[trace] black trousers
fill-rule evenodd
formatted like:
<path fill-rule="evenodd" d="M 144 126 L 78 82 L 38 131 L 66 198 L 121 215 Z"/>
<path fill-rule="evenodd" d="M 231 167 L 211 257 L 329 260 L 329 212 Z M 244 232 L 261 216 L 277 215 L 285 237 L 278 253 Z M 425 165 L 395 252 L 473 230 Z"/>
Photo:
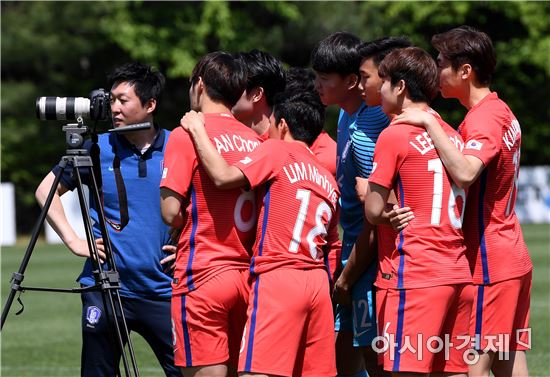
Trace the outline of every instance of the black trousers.
<path fill-rule="evenodd" d="M 81 361 L 81 375 L 85 377 L 111 377 L 116 375 L 116 368 L 119 364 L 121 356 L 118 347 L 118 340 L 115 330 L 111 331 L 108 324 L 109 319 L 103 304 L 102 293 L 98 291 L 82 293 L 82 337 L 83 343 Z M 135 331 L 145 339 L 155 354 L 166 375 L 170 377 L 181 376 L 178 368 L 174 366 L 171 319 L 170 300 L 152 300 L 121 297 L 122 305 L 129 332 Z M 120 324 L 120 313 L 117 313 L 117 318 Z M 122 369 L 120 374 L 125 375 Z M 122 339 L 126 344 L 127 339 Z"/>

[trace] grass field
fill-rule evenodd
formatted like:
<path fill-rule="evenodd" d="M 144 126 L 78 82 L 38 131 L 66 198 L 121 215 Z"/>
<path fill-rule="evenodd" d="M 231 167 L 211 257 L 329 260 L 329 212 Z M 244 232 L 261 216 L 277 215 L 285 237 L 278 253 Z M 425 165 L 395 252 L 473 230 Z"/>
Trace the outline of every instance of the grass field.
<path fill-rule="evenodd" d="M 78 294 L 39 292 L 27 292 L 21 295 L 26 310 L 19 316 L 14 315 L 21 307 L 15 298 L 1 335 L 1 375 L 6 377 L 43 376 L 79 376 L 80 354 L 81 341 L 80 336 L 80 298 Z M 522 228 L 533 260 L 534 267 L 531 307 L 531 318 L 533 349 L 527 354 L 531 376 L 550 376 L 550 225 L 529 225 Z M 54 246 L 41 244 L 35 248 L 25 275 L 24 286 L 56 287 L 67 288 L 77 286 L 74 280 L 80 271 L 82 260 L 73 256 L 62 246 Z M 1 270 L 2 308 L 10 289 L 9 281 L 12 273 L 18 270 L 27 245 L 15 247 L 6 247 L 1 249 Z M 163 376 L 162 372 L 149 348 L 139 335 L 132 335 L 140 376 Z"/>

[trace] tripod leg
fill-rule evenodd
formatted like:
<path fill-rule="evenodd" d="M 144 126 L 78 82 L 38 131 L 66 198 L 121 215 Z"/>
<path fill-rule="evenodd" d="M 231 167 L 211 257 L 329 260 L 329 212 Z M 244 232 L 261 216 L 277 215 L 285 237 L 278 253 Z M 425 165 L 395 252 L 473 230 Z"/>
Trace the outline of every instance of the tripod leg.
<path fill-rule="evenodd" d="M 32 232 L 30 241 L 18 271 L 12 275 L 12 280 L 11 289 L 7 300 L 2 312 L 0 329 L 2 329 L 6 320 L 9 311 L 16 293 L 20 289 L 20 285 L 24 278 L 24 273 L 30 260 L 33 251 L 46 218 L 54 196 L 56 192 L 62 175 L 67 163 L 63 158 L 59 164 L 61 168 L 55 178 L 43 208 Z"/>
<path fill-rule="evenodd" d="M 123 311 L 121 299 L 118 289 L 109 291 L 114 299 L 121 312 L 121 316 L 122 332 L 126 335 L 127 343 L 130 359 L 135 375 L 139 377 L 139 373 L 131 339 L 130 340 L 129 332 L 125 316 Z M 107 256 L 112 270 L 116 272 L 117 271 L 114 256 L 112 252 L 111 244 L 109 234 L 106 227 L 104 210 L 102 206 L 98 206 L 100 223 L 100 228 L 103 236 L 106 241 L 106 246 Z M 94 199 L 98 204 L 100 199 L 99 192 L 95 175 L 93 171 L 91 171 L 92 185 L 91 191 L 93 191 Z M 128 368 L 127 365 L 126 355 L 123 349 L 122 352 L 122 357 L 125 367 Z M 117 277 L 118 279 L 118 272 Z"/>
<path fill-rule="evenodd" d="M 92 227 L 90 221 L 88 204 L 84 198 L 79 170 L 77 167 L 76 172 L 78 194 L 86 229 L 88 242 L 91 250 L 93 250 L 94 257 L 92 259 L 93 268 L 97 271 L 101 286 L 105 308 L 109 305 L 114 318 L 109 322 L 115 331 L 126 375 L 129 376 L 130 369 L 128 363 L 125 351 L 124 339 L 126 339 L 134 374 L 139 377 L 139 373 L 122 305 L 118 290 L 118 275 L 114 258 L 112 251 L 110 239 L 105 223 L 105 217 L 93 170 L 90 170 L 91 175 L 90 194 L 97 205 L 96 209 L 98 213 L 98 223 L 104 240 L 105 252 L 111 271 L 105 273 L 99 260 L 99 256 L 96 245 L 94 241 Z M 116 307 L 120 313 L 120 325 L 116 315 L 117 311 Z M 116 282 L 109 281 L 114 276 Z M 113 283 L 117 284 L 113 290 Z"/>

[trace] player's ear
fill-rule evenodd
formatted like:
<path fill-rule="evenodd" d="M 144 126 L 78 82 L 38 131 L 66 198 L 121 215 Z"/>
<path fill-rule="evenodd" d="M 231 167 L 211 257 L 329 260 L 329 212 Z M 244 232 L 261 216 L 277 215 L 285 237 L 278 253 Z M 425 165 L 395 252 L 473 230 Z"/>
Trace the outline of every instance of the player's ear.
<path fill-rule="evenodd" d="M 202 78 L 202 77 L 199 76 L 197 83 L 196 82 L 198 92 L 201 93 L 204 91 L 204 82 Z"/>
<path fill-rule="evenodd" d="M 462 79 L 466 79 L 470 77 L 472 75 L 473 71 L 472 67 L 470 64 L 466 63 L 459 67 L 459 72 Z"/>
<path fill-rule="evenodd" d="M 251 100 L 255 103 L 260 101 L 263 96 L 264 98 L 264 91 L 263 87 L 257 87 L 253 89 L 251 93 Z"/>
<path fill-rule="evenodd" d="M 397 91 L 397 95 L 402 95 L 405 91 L 407 88 L 407 86 L 405 80 L 402 79 L 398 81 L 395 87 L 396 87 Z"/>
<path fill-rule="evenodd" d="M 346 76 L 345 81 L 348 90 L 350 90 L 352 89 L 358 85 L 360 80 L 358 75 L 353 73 Z"/>
<path fill-rule="evenodd" d="M 154 111 L 156 107 L 157 103 L 156 99 L 152 98 L 150 99 L 149 99 L 145 105 L 148 114 L 152 114 Z"/>
<path fill-rule="evenodd" d="M 287 123 L 285 119 L 283 118 L 282 117 L 280 121 L 277 126 L 277 127 L 279 134 L 281 140 L 285 138 L 286 134 L 289 133 L 289 128 Z"/>

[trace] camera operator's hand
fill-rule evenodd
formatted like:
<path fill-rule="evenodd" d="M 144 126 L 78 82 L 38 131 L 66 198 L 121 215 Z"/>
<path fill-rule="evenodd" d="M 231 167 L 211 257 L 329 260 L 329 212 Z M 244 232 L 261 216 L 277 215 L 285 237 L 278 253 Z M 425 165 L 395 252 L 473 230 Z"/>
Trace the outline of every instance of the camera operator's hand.
<path fill-rule="evenodd" d="M 176 251 L 176 246 L 172 245 L 165 245 L 161 248 L 164 252 L 171 253 L 168 257 L 164 258 L 160 261 L 160 264 L 164 266 L 163 271 L 168 274 L 172 274 L 175 267 Z"/>
<path fill-rule="evenodd" d="M 87 241 L 79 238 L 75 238 L 75 239 L 67 243 L 67 245 L 69 248 L 75 255 L 83 257 L 91 257 L 90 252 Z M 104 243 L 102 238 L 96 238 L 95 243 L 97 248 L 101 263 L 105 262 L 106 258 Z"/>
<path fill-rule="evenodd" d="M 204 122 L 204 117 L 203 113 L 194 111 L 195 110 L 191 110 L 182 117 L 180 121 L 180 125 L 186 132 L 191 133 L 195 131 L 200 128 L 204 128 L 205 120 Z"/>

